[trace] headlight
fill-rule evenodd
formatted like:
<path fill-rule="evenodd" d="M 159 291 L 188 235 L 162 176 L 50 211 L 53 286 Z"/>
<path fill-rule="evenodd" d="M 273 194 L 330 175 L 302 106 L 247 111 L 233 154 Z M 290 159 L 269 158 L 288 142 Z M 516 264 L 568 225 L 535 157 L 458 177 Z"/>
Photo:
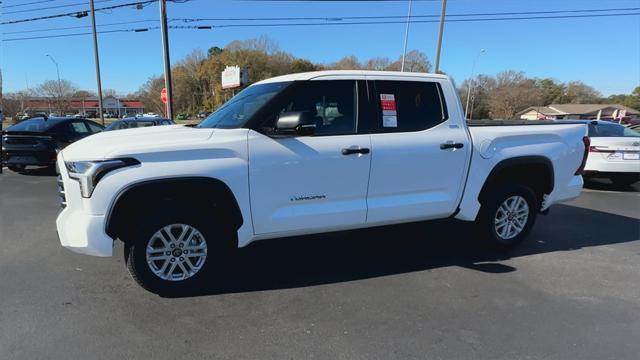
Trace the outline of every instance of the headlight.
<path fill-rule="evenodd" d="M 65 162 L 65 165 L 71 179 L 77 180 L 80 184 L 82 196 L 86 198 L 91 197 L 94 189 L 102 177 L 111 171 L 121 168 L 140 164 L 140 162 L 131 158 L 124 158 L 122 159 L 115 159 L 99 161 L 87 161 Z"/>

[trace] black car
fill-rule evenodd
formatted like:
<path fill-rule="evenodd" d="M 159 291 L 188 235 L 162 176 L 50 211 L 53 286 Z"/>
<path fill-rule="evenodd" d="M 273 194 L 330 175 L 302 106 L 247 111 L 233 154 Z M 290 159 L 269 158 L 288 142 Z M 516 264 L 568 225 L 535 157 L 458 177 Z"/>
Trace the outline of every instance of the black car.
<path fill-rule="evenodd" d="M 66 146 L 85 137 L 104 130 L 103 126 L 92 121 L 80 118 L 39 117 L 25 120 L 6 129 L 2 134 L 2 152 L 1 163 L 14 171 L 22 171 L 28 166 L 51 166 L 55 165 L 57 153 Z"/>
<path fill-rule="evenodd" d="M 121 120 L 118 120 L 110 124 L 105 130 L 106 131 L 126 129 L 142 127 L 158 126 L 165 125 L 175 125 L 175 122 L 169 119 L 164 118 L 148 117 L 134 117 L 130 118 L 126 118 Z"/>

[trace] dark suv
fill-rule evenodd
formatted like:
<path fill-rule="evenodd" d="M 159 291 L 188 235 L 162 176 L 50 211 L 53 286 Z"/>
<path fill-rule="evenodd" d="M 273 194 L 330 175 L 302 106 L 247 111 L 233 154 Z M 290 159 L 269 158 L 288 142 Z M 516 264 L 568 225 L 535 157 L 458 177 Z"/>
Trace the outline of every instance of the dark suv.
<path fill-rule="evenodd" d="M 92 121 L 80 118 L 73 118 L 39 117 L 25 120 L 8 128 L 2 132 L 2 154 L 1 163 L 14 171 L 22 171 L 28 166 L 51 166 L 55 165 L 57 153 L 66 146 L 89 135 L 103 131 L 104 127 Z"/>

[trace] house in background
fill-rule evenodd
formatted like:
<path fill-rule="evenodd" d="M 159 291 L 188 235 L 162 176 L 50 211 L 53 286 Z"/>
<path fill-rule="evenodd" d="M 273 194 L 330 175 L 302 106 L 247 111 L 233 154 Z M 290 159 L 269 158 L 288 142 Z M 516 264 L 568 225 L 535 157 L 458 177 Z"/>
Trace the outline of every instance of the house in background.
<path fill-rule="evenodd" d="M 536 106 L 528 108 L 516 113 L 516 118 L 524 120 L 546 120 L 569 119 L 604 120 L 616 120 L 630 118 L 636 118 L 640 116 L 640 111 L 618 104 L 550 104 L 552 105 L 536 107 Z"/>

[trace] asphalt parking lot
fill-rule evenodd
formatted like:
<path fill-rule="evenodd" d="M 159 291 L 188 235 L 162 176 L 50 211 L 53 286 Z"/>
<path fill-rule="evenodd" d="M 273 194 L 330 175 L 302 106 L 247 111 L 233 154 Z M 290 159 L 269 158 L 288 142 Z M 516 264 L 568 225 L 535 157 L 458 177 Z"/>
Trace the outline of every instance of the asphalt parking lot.
<path fill-rule="evenodd" d="M 236 264 L 225 273 L 226 281 L 184 298 L 161 298 L 138 287 L 125 270 L 119 244 L 114 258 L 101 259 L 74 254 L 60 247 L 53 224 L 58 211 L 55 177 L 38 171 L 23 175 L 6 172 L 0 176 L 0 359 L 111 359 L 116 358 L 197 359 L 638 359 L 640 340 L 640 186 L 618 190 L 605 182 L 591 182 L 580 198 L 570 203 L 555 206 L 547 217 L 542 215 L 525 245 L 508 253 L 491 252 L 476 245 L 471 228 L 451 220 L 261 242 L 244 249 Z"/>

